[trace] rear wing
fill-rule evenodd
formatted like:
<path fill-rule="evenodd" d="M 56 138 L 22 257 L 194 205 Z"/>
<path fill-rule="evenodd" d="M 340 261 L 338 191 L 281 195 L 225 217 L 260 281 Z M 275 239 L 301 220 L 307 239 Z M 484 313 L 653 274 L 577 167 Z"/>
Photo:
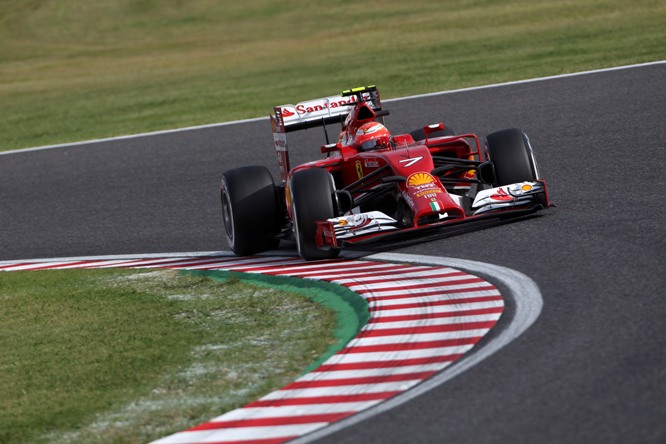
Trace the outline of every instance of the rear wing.
<path fill-rule="evenodd" d="M 376 85 L 343 90 L 340 95 L 332 96 L 301 102 L 295 105 L 289 104 L 274 107 L 274 114 L 270 116 L 274 142 L 282 179 L 285 183 L 290 169 L 288 155 L 287 133 L 317 127 L 326 127 L 326 125 L 338 123 L 344 124 L 346 117 L 356 104 L 362 101 L 377 113 L 382 110 L 379 92 Z"/>

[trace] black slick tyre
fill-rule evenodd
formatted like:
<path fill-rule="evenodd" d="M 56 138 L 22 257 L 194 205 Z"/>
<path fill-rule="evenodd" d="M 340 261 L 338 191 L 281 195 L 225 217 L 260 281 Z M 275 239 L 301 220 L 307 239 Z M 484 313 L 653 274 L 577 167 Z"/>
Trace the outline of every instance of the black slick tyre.
<path fill-rule="evenodd" d="M 335 210 L 333 196 L 335 189 L 333 180 L 331 175 L 327 170 L 319 168 L 312 168 L 295 172 L 291 179 L 289 189 L 293 214 L 293 222 L 299 254 L 306 260 L 316 260 L 336 258 L 341 250 L 335 248 L 321 249 L 317 248 L 315 221 L 320 221 L 335 217 Z"/>
<path fill-rule="evenodd" d="M 235 254 L 243 256 L 277 248 L 280 240 L 275 238 L 279 231 L 279 211 L 278 192 L 270 172 L 265 166 L 247 166 L 230 170 L 223 173 L 221 184 L 221 198 L 223 222 L 229 247 L 233 250 Z"/>
<path fill-rule="evenodd" d="M 494 166 L 496 181 L 496 186 L 500 186 L 527 181 L 533 181 L 539 179 L 539 175 L 537 166 L 531 145 L 527 136 L 521 129 L 513 128 L 492 133 L 486 137 L 486 145 L 487 153 Z"/>

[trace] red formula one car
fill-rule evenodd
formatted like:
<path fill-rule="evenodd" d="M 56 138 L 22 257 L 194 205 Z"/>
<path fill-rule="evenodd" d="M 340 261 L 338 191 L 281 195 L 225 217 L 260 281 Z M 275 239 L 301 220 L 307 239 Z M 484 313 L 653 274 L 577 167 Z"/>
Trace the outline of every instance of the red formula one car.
<path fill-rule="evenodd" d="M 299 254 L 306 260 L 333 258 L 346 246 L 375 241 L 390 242 L 407 235 L 417 235 L 483 219 L 522 215 L 550 207 L 545 181 L 540 178 L 529 138 L 520 129 L 508 129 L 487 135 L 484 150 L 475 134 L 456 135 L 441 123 L 427 126 L 407 134 L 391 135 L 383 124 L 383 117 L 389 113 L 382 108 L 378 89 L 372 86 L 343 91 L 341 95 L 275 107 L 271 120 L 281 174 L 281 184 L 276 185 L 266 166 L 249 166 L 225 171 L 221 185 L 221 198 L 225 230 L 229 245 L 237 255 L 246 255 L 276 248 L 282 239 L 296 242 Z M 289 163 L 287 133 L 313 127 L 323 127 L 327 143 L 321 146 L 323 158 L 291 168 Z M 329 144 L 326 125 L 342 124 L 337 142 Z"/>

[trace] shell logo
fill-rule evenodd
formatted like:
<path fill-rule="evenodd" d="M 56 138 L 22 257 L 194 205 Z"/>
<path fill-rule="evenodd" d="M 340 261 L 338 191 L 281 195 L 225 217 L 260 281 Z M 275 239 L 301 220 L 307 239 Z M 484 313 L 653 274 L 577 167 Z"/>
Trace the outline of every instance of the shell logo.
<path fill-rule="evenodd" d="M 429 173 L 423 172 L 415 173 L 409 176 L 407 182 L 407 186 L 416 187 L 430 184 L 434 183 L 434 179 Z"/>

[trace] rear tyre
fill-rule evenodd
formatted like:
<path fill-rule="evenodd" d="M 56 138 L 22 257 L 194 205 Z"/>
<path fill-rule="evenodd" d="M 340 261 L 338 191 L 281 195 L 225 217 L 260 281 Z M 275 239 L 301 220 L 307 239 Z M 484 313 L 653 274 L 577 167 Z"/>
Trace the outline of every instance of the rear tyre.
<path fill-rule="evenodd" d="M 275 238 L 279 231 L 279 211 L 278 193 L 271 174 L 265 166 L 248 166 L 227 171 L 223 173 L 221 185 L 221 198 L 223 222 L 228 244 L 235 254 L 243 256 L 277 248 L 280 240 Z"/>
<path fill-rule="evenodd" d="M 312 168 L 298 171 L 292 176 L 289 189 L 293 214 L 295 234 L 299 254 L 306 260 L 317 260 L 334 258 L 339 255 L 340 250 L 331 248 L 326 250 L 317 248 L 316 235 L 316 226 L 315 222 L 335 217 L 335 208 L 333 198 L 335 188 L 332 176 L 327 170 L 319 168 Z"/>
<path fill-rule="evenodd" d="M 527 136 L 522 130 L 515 128 L 499 131 L 491 134 L 486 137 L 486 145 L 487 153 L 494 166 L 496 181 L 496 186 L 501 186 L 526 181 L 533 181 L 539 178 L 538 170 L 531 145 Z"/>

